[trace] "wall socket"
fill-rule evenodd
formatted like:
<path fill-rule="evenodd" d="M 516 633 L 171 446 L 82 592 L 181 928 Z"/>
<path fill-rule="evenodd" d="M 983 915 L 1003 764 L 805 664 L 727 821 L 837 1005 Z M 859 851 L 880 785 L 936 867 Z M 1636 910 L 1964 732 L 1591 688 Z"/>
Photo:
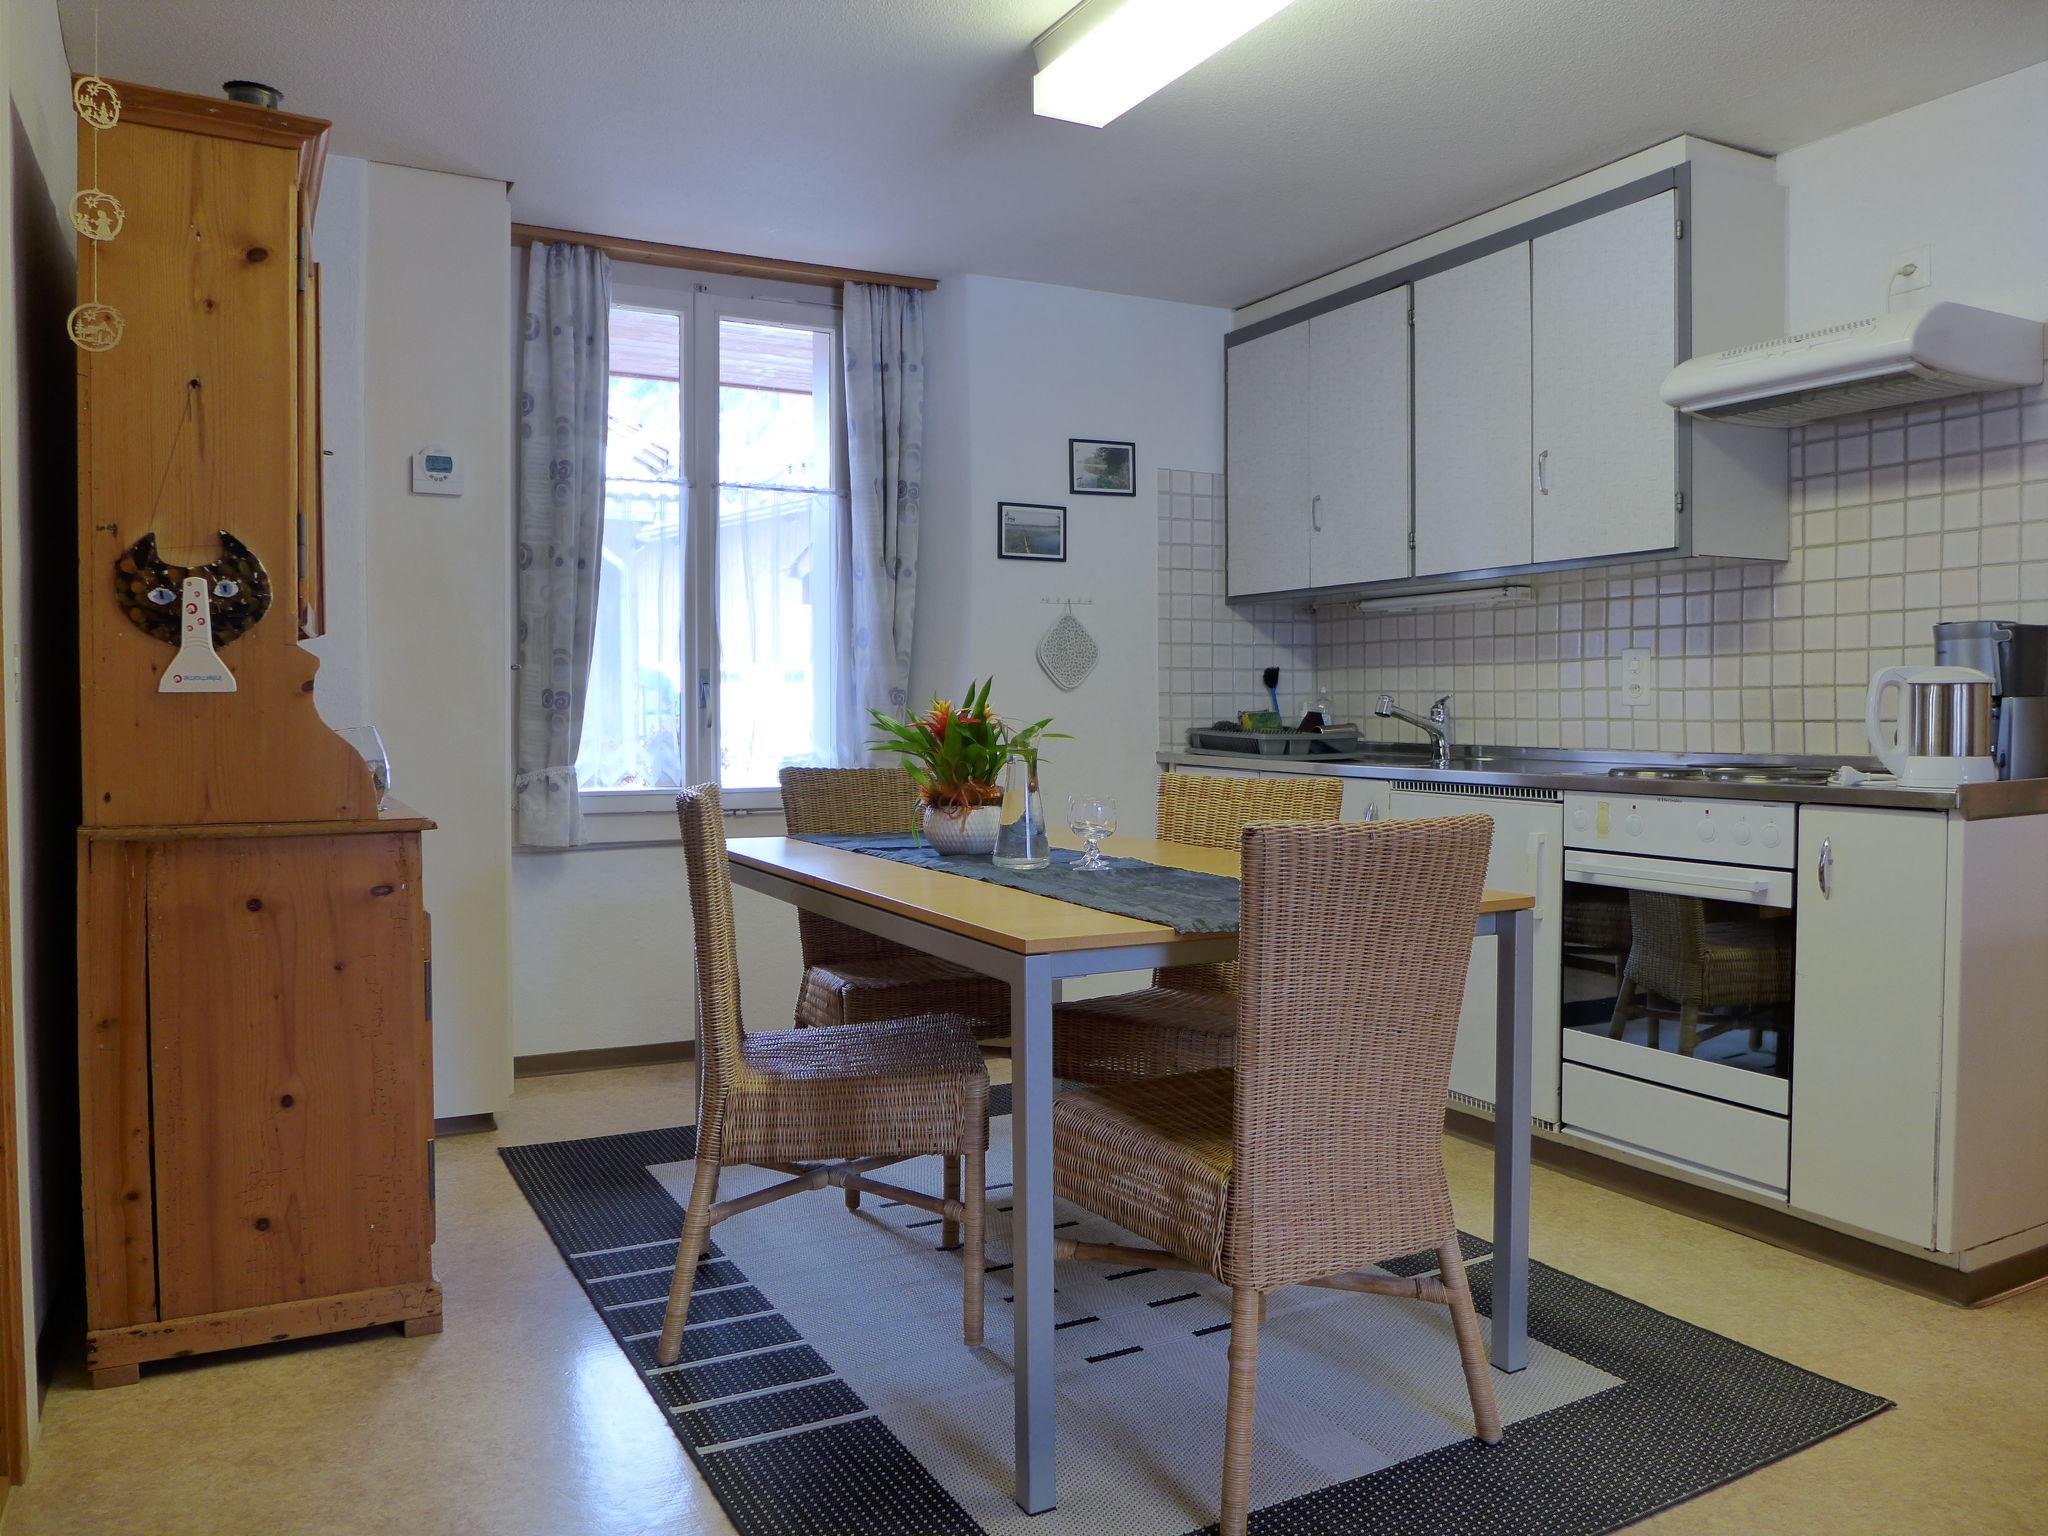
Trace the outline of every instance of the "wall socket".
<path fill-rule="evenodd" d="M 1647 706 L 1652 652 L 1649 648 L 1628 648 L 1621 653 L 1622 674 L 1621 685 L 1625 704 L 1631 708 Z"/>

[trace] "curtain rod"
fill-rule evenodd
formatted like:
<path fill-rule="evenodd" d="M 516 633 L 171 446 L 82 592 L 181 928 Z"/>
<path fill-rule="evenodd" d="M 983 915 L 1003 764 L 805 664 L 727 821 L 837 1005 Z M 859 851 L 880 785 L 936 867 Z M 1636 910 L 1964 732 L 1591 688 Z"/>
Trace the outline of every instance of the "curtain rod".
<path fill-rule="evenodd" d="M 791 282 L 837 284 L 847 282 L 874 283 L 929 291 L 937 288 L 937 280 L 925 278 L 730 253 L 541 226 L 513 223 L 512 243 L 523 247 L 536 241 L 580 244 L 603 250 L 615 259 L 657 266 Z"/>

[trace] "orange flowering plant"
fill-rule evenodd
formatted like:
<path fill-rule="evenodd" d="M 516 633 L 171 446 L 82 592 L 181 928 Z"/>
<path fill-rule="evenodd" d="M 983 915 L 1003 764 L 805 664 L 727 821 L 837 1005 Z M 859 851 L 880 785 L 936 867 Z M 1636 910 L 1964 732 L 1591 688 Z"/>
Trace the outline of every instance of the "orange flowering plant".
<path fill-rule="evenodd" d="M 1038 742 L 1068 737 L 1048 730 L 1050 717 L 1023 727 L 1013 727 L 992 713 L 988 703 L 993 677 L 977 685 L 971 682 L 960 705 L 936 698 L 924 715 L 900 720 L 874 709 L 869 711 L 880 737 L 867 743 L 872 752 L 895 752 L 919 788 L 920 799 L 928 806 L 965 811 L 1002 802 L 1001 773 L 1007 757 L 1018 753 L 1035 760 Z"/>

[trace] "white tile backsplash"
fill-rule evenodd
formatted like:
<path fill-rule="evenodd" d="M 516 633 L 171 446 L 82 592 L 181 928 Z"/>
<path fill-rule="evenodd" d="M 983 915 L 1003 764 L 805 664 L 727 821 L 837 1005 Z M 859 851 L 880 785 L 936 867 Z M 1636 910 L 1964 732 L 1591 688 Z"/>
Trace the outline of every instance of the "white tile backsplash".
<path fill-rule="evenodd" d="M 2036 387 L 1809 425 L 1789 432 L 1791 556 L 1782 566 L 1655 560 L 1537 576 L 1532 604 L 1370 618 L 1283 602 L 1230 607 L 1223 602 L 1223 476 L 1160 471 L 1160 731 L 1167 744 L 1183 744 L 1186 728 L 1262 704 L 1261 668 L 1282 667 L 1282 706 L 1290 711 L 1327 685 L 1339 714 L 1381 739 L 1419 739 L 1410 727 L 1369 714 L 1382 690 L 1418 712 L 1439 694 L 1452 694 L 1459 740 L 1531 746 L 1864 755 L 1863 694 L 1874 669 L 1932 661 L 1932 624 L 1943 619 L 2002 617 L 2048 623 L 2048 389 Z M 1632 710 L 1622 701 L 1619 653 L 1635 646 L 1655 654 L 1648 703 Z"/>

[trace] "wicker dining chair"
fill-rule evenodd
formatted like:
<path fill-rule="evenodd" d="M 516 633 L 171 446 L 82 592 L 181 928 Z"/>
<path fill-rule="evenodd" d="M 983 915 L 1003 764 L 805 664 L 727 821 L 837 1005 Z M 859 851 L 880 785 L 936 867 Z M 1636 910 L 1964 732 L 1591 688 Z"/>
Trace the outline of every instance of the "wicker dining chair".
<path fill-rule="evenodd" d="M 752 1033 L 743 1030 L 731 889 L 718 788 L 704 784 L 683 790 L 677 801 L 694 927 L 699 1059 L 698 1139 L 694 1174 L 657 1351 L 660 1364 L 674 1364 L 681 1348 L 698 1262 L 711 1228 L 732 1216 L 796 1193 L 831 1186 L 883 1196 L 940 1215 L 942 1248 L 959 1232 L 963 1253 L 963 1335 L 969 1346 L 981 1343 L 983 1327 L 985 1176 L 989 1086 L 986 1068 L 967 1021 L 942 1014 L 857 1025 Z M 946 1158 L 947 1195 L 936 1197 L 873 1178 L 881 1168 L 927 1154 Z M 716 1198 L 722 1168 L 751 1164 L 791 1175 L 783 1182 L 723 1201 Z"/>
<path fill-rule="evenodd" d="M 1723 907 L 1695 897 L 1631 889 L 1629 897 L 1632 938 L 1609 1029 L 1610 1038 L 1623 1038 L 1628 1022 L 1639 1013 L 1645 1017 L 1651 1049 L 1661 1048 L 1662 1017 L 1675 1012 L 1679 1020 L 1679 1053 L 1692 1056 L 1703 1041 L 1741 1024 L 1749 1027 L 1751 1046 L 1761 1047 L 1763 1030 L 1752 1010 L 1783 1007 L 1793 1001 L 1794 939 L 1792 924 Z M 1703 1013 L 1731 1007 L 1753 1012 L 1735 1021 L 1702 1020 Z"/>
<path fill-rule="evenodd" d="M 1234 1051 L 1236 963 L 1224 962 L 1157 969 L 1147 989 L 1058 1005 L 1055 1011 L 1053 1074 L 1070 1081 L 1103 1082 L 1229 1067 Z M 1158 788 L 1158 835 L 1161 840 L 1218 848 L 1235 848 L 1245 827 L 1253 823 L 1316 823 L 1336 821 L 1340 815 L 1343 781 L 1334 778 L 1285 775 L 1257 777 L 1171 773 L 1160 776 Z"/>
<path fill-rule="evenodd" d="M 1491 818 L 1478 815 L 1380 824 L 1251 828 L 1244 834 L 1238 1020 L 1233 1069 L 1063 1089 L 1054 1103 L 1054 1175 L 1057 1194 L 1164 1249 L 1056 1240 L 1058 1258 L 1205 1272 L 1233 1289 L 1221 1522 L 1222 1536 L 1243 1536 L 1248 1515 L 1258 1334 L 1268 1292 L 1295 1284 L 1428 1300 L 1448 1307 L 1479 1439 L 1498 1442 L 1502 1429 L 1461 1251 L 1443 1164 L 1444 1113 L 1453 1047 L 1491 837 Z M 1434 1248 L 1438 1275 L 1403 1279 L 1366 1267 Z"/>
<path fill-rule="evenodd" d="M 935 956 L 927 955 L 813 913 L 797 912 L 804 972 L 796 1008 L 797 1027 L 862 1023 L 928 1013 L 956 1014 L 968 1018 L 978 1039 L 1007 1036 L 1011 1027 L 1009 994 L 1006 984 Z M 783 768 L 780 777 L 784 815 L 790 835 L 909 834 L 917 820 L 916 784 L 902 768 Z"/>

